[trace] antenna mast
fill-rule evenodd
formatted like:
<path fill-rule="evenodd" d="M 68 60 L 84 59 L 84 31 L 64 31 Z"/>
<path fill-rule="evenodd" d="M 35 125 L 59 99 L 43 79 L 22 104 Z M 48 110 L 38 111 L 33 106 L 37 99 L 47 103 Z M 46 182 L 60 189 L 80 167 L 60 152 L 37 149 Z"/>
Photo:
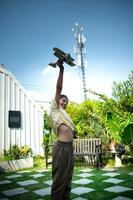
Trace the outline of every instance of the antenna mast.
<path fill-rule="evenodd" d="M 83 91 L 84 93 L 84 97 L 85 101 L 87 99 L 86 88 L 85 72 L 85 57 L 86 49 L 84 48 L 86 40 L 86 39 L 83 34 L 83 27 L 80 26 L 79 23 L 75 23 L 75 27 L 71 30 L 74 32 L 74 37 L 76 40 L 76 45 L 74 45 L 74 52 L 77 57 L 77 61 L 76 65 L 81 69 L 82 73 Z"/>

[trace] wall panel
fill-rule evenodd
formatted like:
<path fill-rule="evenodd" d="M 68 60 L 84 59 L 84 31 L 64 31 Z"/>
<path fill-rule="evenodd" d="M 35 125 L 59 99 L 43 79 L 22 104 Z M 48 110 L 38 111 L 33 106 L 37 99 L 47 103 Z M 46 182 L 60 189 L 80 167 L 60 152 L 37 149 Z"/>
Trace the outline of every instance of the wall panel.
<path fill-rule="evenodd" d="M 31 147 L 33 151 L 34 155 L 43 155 L 42 141 L 43 135 L 43 110 L 39 107 L 37 103 L 36 103 L 29 97 L 27 92 L 18 81 L 11 72 L 7 71 L 1 64 L 0 67 L 0 154 L 2 154 L 3 150 L 8 150 L 10 146 L 15 144 L 19 146 L 27 145 Z M 21 111 L 21 128 L 9 128 L 8 125 L 8 118 L 9 110 L 16 111 Z"/>

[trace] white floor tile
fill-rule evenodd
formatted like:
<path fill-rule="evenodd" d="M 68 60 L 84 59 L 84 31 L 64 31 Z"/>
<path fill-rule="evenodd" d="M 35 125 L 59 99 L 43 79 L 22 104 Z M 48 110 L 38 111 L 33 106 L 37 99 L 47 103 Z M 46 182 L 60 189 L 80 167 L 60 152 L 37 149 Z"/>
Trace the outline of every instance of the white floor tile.
<path fill-rule="evenodd" d="M 111 171 L 116 171 L 116 169 L 114 168 L 103 168 L 102 171 L 113 172 Z"/>
<path fill-rule="evenodd" d="M 132 175 L 133 175 L 133 172 L 131 172 L 127 174 Z"/>
<path fill-rule="evenodd" d="M 82 187 L 78 187 L 71 190 L 71 192 L 75 194 L 80 195 L 86 193 L 88 193 L 95 190 L 92 188 Z"/>
<path fill-rule="evenodd" d="M 36 199 L 39 200 L 45 200 L 41 198 L 38 198 L 40 199 Z"/>
<path fill-rule="evenodd" d="M 80 197 L 72 199 L 73 200 L 87 200 L 87 199 Z"/>
<path fill-rule="evenodd" d="M 43 182 L 43 183 L 51 186 L 53 181 L 51 180 L 50 180 Z"/>
<path fill-rule="evenodd" d="M 32 180 L 28 180 L 19 182 L 16 183 L 22 186 L 26 186 L 36 184 L 38 184 L 38 181 Z"/>
<path fill-rule="evenodd" d="M 8 179 L 12 178 L 10 179 L 15 178 L 19 178 L 24 176 L 17 174 L 8 176 L 4 177 L 6 178 L 10 178 Z"/>
<path fill-rule="evenodd" d="M 112 177 L 120 175 L 119 173 L 111 172 L 113 173 L 109 172 L 101 175 L 105 176 L 109 176 Z"/>
<path fill-rule="evenodd" d="M 30 177 L 37 178 L 45 176 L 44 174 L 32 174 L 34 175 L 30 175 Z"/>
<path fill-rule="evenodd" d="M 133 199 L 126 197 L 121 196 L 117 197 L 112 199 L 113 200 L 131 200 Z"/>
<path fill-rule="evenodd" d="M 124 180 L 112 178 L 108 178 L 110 179 L 103 180 L 103 182 L 107 182 L 117 184 L 123 182 L 124 182 Z"/>
<path fill-rule="evenodd" d="M 84 173 L 76 175 L 77 176 L 86 178 L 87 177 L 95 176 L 93 175 L 95 174 Z"/>
<path fill-rule="evenodd" d="M 92 180 L 84 179 L 77 179 L 79 180 L 71 181 L 76 184 L 80 184 L 83 185 L 88 184 L 94 182 Z"/>
<path fill-rule="evenodd" d="M 105 191 L 118 193 L 127 191 L 132 190 L 131 188 L 120 186 L 114 186 L 112 187 L 111 187 L 104 189 Z"/>
<path fill-rule="evenodd" d="M 15 172 L 20 174 L 32 172 L 28 170 L 24 170 L 26 171 L 21 171 Z"/>
<path fill-rule="evenodd" d="M 10 200 L 7 198 L 0 198 L 0 200 Z"/>
<path fill-rule="evenodd" d="M 93 169 L 82 169 L 77 171 L 86 172 L 90 172 L 95 170 Z"/>
<path fill-rule="evenodd" d="M 40 199 L 36 199 L 39 200 L 45 200 L 41 198 L 38 198 Z"/>
<path fill-rule="evenodd" d="M 50 195 L 51 193 L 51 187 L 48 187 L 48 188 L 32 191 L 35 193 L 41 196 Z"/>
<path fill-rule="evenodd" d="M 12 181 L 8 180 L 2 180 L 4 181 L 0 181 L 0 185 L 12 183 Z"/>
<path fill-rule="evenodd" d="M 42 169 L 44 170 L 41 170 L 35 171 L 39 173 L 45 172 L 49 172 L 51 170 L 49 169 Z"/>
<path fill-rule="evenodd" d="M 3 194 L 7 196 L 12 196 L 24 193 L 28 192 L 29 191 L 23 188 L 16 188 L 14 189 L 13 189 L 2 191 Z"/>

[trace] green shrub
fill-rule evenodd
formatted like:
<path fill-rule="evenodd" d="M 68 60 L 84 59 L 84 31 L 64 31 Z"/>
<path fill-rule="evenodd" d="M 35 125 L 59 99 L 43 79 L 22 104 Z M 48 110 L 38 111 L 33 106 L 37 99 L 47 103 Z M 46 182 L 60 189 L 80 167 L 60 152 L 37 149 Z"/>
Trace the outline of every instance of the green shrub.
<path fill-rule="evenodd" d="M 126 146 L 127 144 L 127 150 L 126 150 L 131 156 L 133 159 L 133 123 L 131 123 L 127 125 L 124 129 L 124 130 L 121 135 L 122 141 Z"/>
<path fill-rule="evenodd" d="M 4 156 L 5 158 L 10 160 L 17 159 L 25 158 L 31 156 L 32 156 L 32 149 L 26 145 L 22 146 L 23 147 L 18 147 L 18 145 L 15 145 L 11 146 L 9 150 L 5 151 L 4 152 Z"/>

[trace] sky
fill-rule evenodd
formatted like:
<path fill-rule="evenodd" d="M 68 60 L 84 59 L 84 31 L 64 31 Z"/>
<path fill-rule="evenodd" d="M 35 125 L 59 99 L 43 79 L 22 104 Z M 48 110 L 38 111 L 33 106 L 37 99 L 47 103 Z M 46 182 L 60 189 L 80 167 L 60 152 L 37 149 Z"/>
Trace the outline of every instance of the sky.
<path fill-rule="evenodd" d="M 87 65 L 85 71 L 86 89 L 90 89 L 96 92 L 102 93 L 110 97 L 111 97 L 113 81 L 120 82 L 128 79 L 128 76 L 133 68 L 133 0 L 27 0 L 0 0 L 0 64 L 4 64 L 7 70 L 13 73 L 15 77 L 19 80 L 23 87 L 27 89 L 29 94 L 33 96 L 38 101 L 49 102 L 54 97 L 56 82 L 58 75 L 58 68 L 51 68 L 48 64 L 57 60 L 53 53 L 53 48 L 57 47 L 70 54 L 76 59 L 73 48 L 76 42 L 72 30 L 77 22 L 83 27 L 83 33 L 86 39 L 85 47 L 86 51 L 85 58 Z M 83 87 L 81 68 L 77 67 L 73 68 L 65 64 L 64 80 L 63 85 L 63 93 L 67 95 L 71 101 L 80 102 L 84 100 Z M 87 98 L 93 98 L 91 94 L 87 92 Z"/>

